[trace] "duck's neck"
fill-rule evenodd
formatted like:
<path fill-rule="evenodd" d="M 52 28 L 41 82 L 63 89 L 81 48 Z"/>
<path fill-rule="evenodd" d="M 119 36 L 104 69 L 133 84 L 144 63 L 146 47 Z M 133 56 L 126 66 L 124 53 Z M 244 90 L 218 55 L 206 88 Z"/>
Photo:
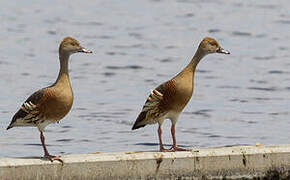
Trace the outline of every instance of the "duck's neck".
<path fill-rule="evenodd" d="M 198 48 L 195 54 L 190 62 L 183 70 L 179 75 L 184 76 L 184 75 L 189 76 L 190 76 L 191 73 L 193 77 L 197 66 L 200 61 L 206 54 L 206 53 L 199 48 Z"/>
<path fill-rule="evenodd" d="M 197 66 L 200 61 L 206 54 L 206 53 L 199 48 L 198 48 L 195 54 L 189 64 L 188 64 L 186 68 L 190 71 L 192 71 L 194 73 Z"/>
<path fill-rule="evenodd" d="M 55 85 L 66 84 L 70 84 L 69 78 L 68 67 L 69 56 L 70 56 L 69 54 L 59 53 L 60 68 L 57 80 L 56 79 Z"/>

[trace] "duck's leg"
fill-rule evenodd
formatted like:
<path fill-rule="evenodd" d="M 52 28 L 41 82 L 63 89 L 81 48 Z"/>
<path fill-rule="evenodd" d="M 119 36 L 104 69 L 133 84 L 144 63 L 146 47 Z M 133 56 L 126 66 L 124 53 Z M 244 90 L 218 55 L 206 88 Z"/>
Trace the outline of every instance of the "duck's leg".
<path fill-rule="evenodd" d="M 179 148 L 176 143 L 175 128 L 175 123 L 172 123 L 171 129 L 171 133 L 173 141 L 173 145 L 170 149 L 170 150 L 175 151 L 192 151 L 189 149 Z"/>
<path fill-rule="evenodd" d="M 56 160 L 62 163 L 63 165 L 63 162 L 60 158 L 59 156 L 54 156 L 49 154 L 46 147 L 45 142 L 45 138 L 42 131 L 40 131 L 40 137 L 42 145 L 44 152 L 44 158 L 46 158 L 50 160 L 52 163 L 55 159 Z"/>
<path fill-rule="evenodd" d="M 174 150 L 169 149 L 165 149 L 163 146 L 162 139 L 162 135 L 161 124 L 159 124 L 158 129 L 159 144 L 160 146 L 160 152 L 171 152 Z"/>

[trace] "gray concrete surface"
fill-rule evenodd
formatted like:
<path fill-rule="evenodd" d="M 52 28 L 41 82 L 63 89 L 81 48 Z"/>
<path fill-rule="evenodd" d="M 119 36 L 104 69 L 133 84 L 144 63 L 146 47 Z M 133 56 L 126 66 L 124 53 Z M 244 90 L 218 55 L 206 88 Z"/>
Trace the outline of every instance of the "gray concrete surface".
<path fill-rule="evenodd" d="M 195 149 L 187 152 L 169 152 L 165 153 L 157 152 L 133 152 L 111 153 L 94 153 L 88 154 L 66 155 L 62 157 L 64 164 L 57 162 L 51 162 L 37 157 L 17 158 L 0 158 L 0 179 L 10 180 L 25 179 L 88 179 L 181 179 L 232 179 L 260 177 L 266 177 L 290 179 L 290 145 L 270 146 L 264 146 L 258 145 L 256 146 L 245 146 Z"/>

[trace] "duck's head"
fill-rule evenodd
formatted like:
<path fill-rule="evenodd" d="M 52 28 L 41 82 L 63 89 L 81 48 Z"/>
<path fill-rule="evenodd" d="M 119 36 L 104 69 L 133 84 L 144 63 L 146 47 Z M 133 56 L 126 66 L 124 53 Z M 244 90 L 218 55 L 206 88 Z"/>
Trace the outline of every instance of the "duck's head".
<path fill-rule="evenodd" d="M 67 38 L 64 38 L 59 47 L 59 53 L 61 53 L 65 54 L 70 55 L 74 53 L 92 53 L 92 51 L 88 50 L 81 46 L 79 42 L 73 38 L 69 37 L 65 37 Z"/>
<path fill-rule="evenodd" d="M 199 47 L 205 54 L 218 53 L 226 54 L 230 54 L 230 52 L 228 51 L 223 49 L 215 39 L 208 37 L 207 37 L 203 39 L 200 44 Z"/>

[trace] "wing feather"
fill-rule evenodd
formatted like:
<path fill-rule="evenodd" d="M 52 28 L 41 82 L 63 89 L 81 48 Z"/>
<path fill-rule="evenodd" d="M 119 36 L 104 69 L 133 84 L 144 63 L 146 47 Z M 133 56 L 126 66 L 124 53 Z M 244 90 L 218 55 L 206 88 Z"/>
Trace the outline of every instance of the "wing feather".
<path fill-rule="evenodd" d="M 45 89 L 42 89 L 32 94 L 22 105 L 20 109 L 16 112 L 11 121 L 11 122 L 7 128 L 7 130 L 15 126 L 32 126 L 36 124 L 37 120 L 39 120 L 40 116 L 39 112 L 37 106 L 38 108 L 39 103 L 41 103 L 41 99 L 43 98 L 45 93 Z"/>
<path fill-rule="evenodd" d="M 143 127 L 147 124 L 149 124 L 156 123 L 160 117 L 166 114 L 167 110 L 171 109 L 170 108 L 170 103 L 172 100 L 172 96 L 173 98 L 176 93 L 176 87 L 175 82 L 174 80 L 170 80 L 160 85 L 154 90 L 153 90 L 147 98 L 147 99 L 143 107 L 141 112 L 138 116 L 132 128 L 132 130 L 137 129 L 141 127 Z"/>

